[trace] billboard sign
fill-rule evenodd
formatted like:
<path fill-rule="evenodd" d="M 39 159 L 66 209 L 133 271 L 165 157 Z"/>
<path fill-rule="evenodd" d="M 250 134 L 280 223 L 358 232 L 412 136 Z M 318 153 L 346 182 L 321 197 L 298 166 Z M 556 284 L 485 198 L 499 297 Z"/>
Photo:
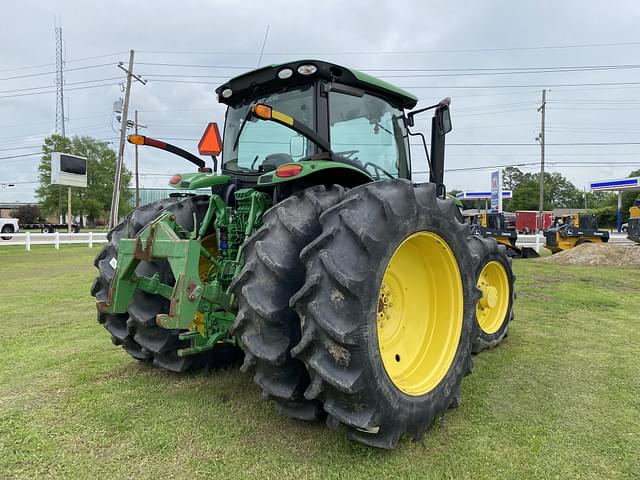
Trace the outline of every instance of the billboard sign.
<path fill-rule="evenodd" d="M 502 191 L 502 170 L 500 169 L 491 173 L 491 212 L 502 212 L 502 202 L 503 198 Z"/>
<path fill-rule="evenodd" d="M 58 152 L 51 152 L 51 184 L 55 184 L 80 187 L 87 187 L 87 162 L 86 158 Z"/>

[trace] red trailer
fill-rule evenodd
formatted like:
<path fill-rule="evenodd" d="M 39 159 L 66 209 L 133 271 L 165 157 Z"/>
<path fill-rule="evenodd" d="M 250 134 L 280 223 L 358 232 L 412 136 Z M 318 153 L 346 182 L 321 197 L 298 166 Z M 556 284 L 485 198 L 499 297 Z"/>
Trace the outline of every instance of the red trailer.
<path fill-rule="evenodd" d="M 518 233 L 526 234 L 533 233 L 537 230 L 538 221 L 539 215 L 539 211 L 515 211 L 516 219 L 516 229 Z M 549 211 L 545 211 L 543 214 L 544 221 L 543 226 L 543 230 L 547 229 L 552 225 L 553 219 L 553 214 Z"/>

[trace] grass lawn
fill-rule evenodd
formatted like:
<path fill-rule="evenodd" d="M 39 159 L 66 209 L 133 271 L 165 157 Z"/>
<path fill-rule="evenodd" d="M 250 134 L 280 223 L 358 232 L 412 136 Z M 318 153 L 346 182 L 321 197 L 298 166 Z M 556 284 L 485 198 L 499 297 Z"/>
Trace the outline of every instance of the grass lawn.
<path fill-rule="evenodd" d="M 501 348 L 476 356 L 474 374 L 464 380 L 462 405 L 443 416 L 417 445 L 404 439 L 395 451 L 379 451 L 346 441 L 342 432 L 288 420 L 262 399 L 250 376 L 235 370 L 176 376 L 134 361 L 111 343 L 105 330 L 95 321 L 94 304 L 88 292 L 95 272 L 91 261 L 97 249 L 64 246 L 57 252 L 51 247 L 35 247 L 32 252 L 10 247 L 0 247 L 0 354 L 0 478 L 230 478 L 316 479 L 333 478 L 454 479 L 511 478 L 515 479 L 638 478 L 640 459 L 640 300 L 640 270 L 566 267 L 524 260 L 516 262 L 518 301 L 510 335 Z"/>

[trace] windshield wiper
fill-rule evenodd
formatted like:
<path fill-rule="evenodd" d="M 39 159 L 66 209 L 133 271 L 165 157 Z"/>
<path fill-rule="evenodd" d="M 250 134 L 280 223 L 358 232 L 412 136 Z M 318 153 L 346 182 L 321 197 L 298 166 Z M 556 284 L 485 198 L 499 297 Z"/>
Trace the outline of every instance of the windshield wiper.
<path fill-rule="evenodd" d="M 249 107 L 245 116 L 241 124 L 237 135 L 234 141 L 232 149 L 234 151 L 236 150 L 239 142 L 239 139 L 245 126 L 248 121 L 253 115 L 253 113 L 251 107 Z"/>

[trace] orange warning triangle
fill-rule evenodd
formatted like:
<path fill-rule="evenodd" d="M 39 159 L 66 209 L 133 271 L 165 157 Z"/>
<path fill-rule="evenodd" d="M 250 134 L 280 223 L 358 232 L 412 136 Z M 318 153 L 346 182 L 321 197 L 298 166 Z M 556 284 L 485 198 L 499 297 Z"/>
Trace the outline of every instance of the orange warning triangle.
<path fill-rule="evenodd" d="M 208 124 L 202 137 L 198 145 L 198 150 L 201 155 L 209 155 L 214 156 L 219 154 L 222 149 L 222 143 L 217 123 L 213 122 Z"/>

